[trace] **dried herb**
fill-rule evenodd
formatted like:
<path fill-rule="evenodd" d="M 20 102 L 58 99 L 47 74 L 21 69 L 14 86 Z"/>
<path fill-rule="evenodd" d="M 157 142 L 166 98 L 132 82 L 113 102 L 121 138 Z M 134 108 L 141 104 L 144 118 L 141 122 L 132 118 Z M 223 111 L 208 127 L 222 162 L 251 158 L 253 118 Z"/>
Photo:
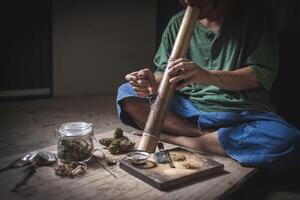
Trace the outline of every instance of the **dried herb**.
<path fill-rule="evenodd" d="M 171 153 L 172 159 L 173 161 L 177 162 L 181 162 L 186 160 L 186 157 L 184 155 L 180 155 L 173 153 L 172 155 Z"/>
<path fill-rule="evenodd" d="M 66 162 L 70 162 L 85 161 L 92 157 L 93 145 L 91 140 L 85 139 L 83 138 L 77 139 L 63 138 L 59 141 L 58 146 L 58 156 L 62 161 Z"/>
<path fill-rule="evenodd" d="M 183 166 L 184 168 L 189 169 L 196 169 L 199 168 L 189 163 L 185 163 Z"/>
<path fill-rule="evenodd" d="M 128 138 L 126 139 L 121 140 L 119 145 L 120 147 L 120 152 L 127 152 L 133 148 L 135 144 L 135 143 L 130 140 Z"/>
<path fill-rule="evenodd" d="M 114 134 L 113 138 L 103 138 L 99 140 L 99 143 L 103 145 L 108 149 L 110 153 L 115 154 L 120 154 L 129 152 L 134 147 L 135 143 L 128 139 L 129 138 L 123 135 L 123 131 L 121 128 L 117 128 L 114 133 Z"/>
<path fill-rule="evenodd" d="M 73 163 L 65 164 L 61 164 L 59 165 L 54 167 L 55 174 L 58 176 L 65 177 L 72 177 L 82 175 L 85 173 L 86 173 L 87 167 L 87 165 L 83 163 L 79 163 L 71 162 Z"/>
<path fill-rule="evenodd" d="M 99 140 L 99 143 L 105 146 L 106 147 L 107 147 L 111 144 L 114 139 L 112 138 L 103 138 Z"/>
<path fill-rule="evenodd" d="M 119 139 L 115 139 L 115 141 L 114 139 L 110 145 L 109 144 L 108 150 L 111 152 L 109 153 L 116 154 L 120 154 L 120 146 L 121 140 Z"/>
<path fill-rule="evenodd" d="M 124 131 L 120 128 L 117 128 L 114 132 L 114 137 L 112 138 L 119 139 L 124 137 L 123 132 Z"/>

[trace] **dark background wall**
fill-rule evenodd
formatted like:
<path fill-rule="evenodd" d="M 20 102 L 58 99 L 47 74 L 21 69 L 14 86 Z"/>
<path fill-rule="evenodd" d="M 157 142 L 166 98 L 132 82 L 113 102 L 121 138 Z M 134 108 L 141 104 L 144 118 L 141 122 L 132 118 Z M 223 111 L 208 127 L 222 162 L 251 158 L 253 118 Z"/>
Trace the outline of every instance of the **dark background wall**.
<path fill-rule="evenodd" d="M 52 75 L 51 71 L 52 65 L 52 44 L 51 5 L 51 0 L 45 0 L 41 1 L 37 0 L 22 1 L 18 0 L 11 0 L 1 2 L 1 33 L 0 42 L 1 46 L 0 63 L 0 91 L 46 88 L 51 88 L 52 80 Z"/>
<path fill-rule="evenodd" d="M 140 1 L 134 0 L 126 1 L 127 8 L 119 7 L 119 11 L 114 13 L 113 19 L 108 6 L 114 7 L 116 3 L 108 3 L 104 6 L 96 0 L 82 1 L 67 0 L 59 1 L 45 0 L 41 1 L 37 0 L 10 0 L 1 4 L 1 33 L 0 42 L 1 46 L 0 63 L 0 91 L 42 88 L 51 88 L 55 85 L 57 89 L 57 96 L 89 94 L 114 93 L 117 85 L 123 81 L 123 74 L 146 65 L 151 66 L 153 56 L 155 52 L 155 28 L 156 30 L 156 47 L 160 42 L 160 37 L 171 16 L 183 8 L 178 0 L 162 0 L 156 1 L 150 0 Z M 280 72 L 271 92 L 272 101 L 279 113 L 295 126 L 300 127 L 300 118 L 298 118 L 300 97 L 297 96 L 299 81 L 297 70 L 299 66 L 300 26 L 300 0 L 271 0 L 279 29 L 280 53 Z M 71 71 L 75 68 L 83 70 L 84 74 L 77 70 L 77 75 Z M 54 67 L 56 76 L 52 77 Z M 52 49 L 55 54 L 53 63 Z M 110 88 L 102 87 L 110 84 Z M 114 56 L 107 57 L 115 52 Z M 156 16 L 156 29 L 154 20 Z M 88 85 L 92 79 L 93 84 Z M 125 35 L 117 30 L 122 30 Z M 94 86 L 93 90 L 88 86 Z M 101 70 L 102 66 L 106 71 Z"/>
<path fill-rule="evenodd" d="M 125 75 L 144 66 L 152 66 L 153 57 L 155 53 L 156 13 L 156 0 L 116 0 L 112 1 L 94 0 L 52 0 L 53 12 L 53 88 L 55 97 L 64 96 L 103 94 L 115 94 L 118 86 L 125 81 Z"/>
<path fill-rule="evenodd" d="M 280 63 L 279 74 L 277 78 L 271 91 L 272 102 L 275 106 L 280 114 L 284 117 L 291 123 L 299 128 L 300 128 L 300 120 L 299 116 L 300 106 L 300 98 L 298 93 L 300 81 L 298 72 L 300 67 L 299 56 L 300 58 L 300 53 L 299 49 L 300 45 L 300 0 L 287 0 L 283 1 L 279 0 L 272 0 L 271 2 L 273 6 L 279 29 L 279 61 Z"/>
<path fill-rule="evenodd" d="M 0 22 L 1 28 L 0 47 L 2 51 L 0 55 L 0 100 L 14 99 L 27 97 L 31 98 L 41 93 L 49 92 L 47 96 L 51 96 L 50 90 L 54 97 L 106 94 L 115 94 L 118 86 L 125 81 L 124 77 L 128 73 L 146 66 L 152 66 L 152 62 L 155 52 L 156 34 L 156 0 L 118 0 L 110 1 L 88 0 L 11 0 L 1 3 L 0 12 Z"/>
<path fill-rule="evenodd" d="M 299 51 L 300 43 L 300 0 L 272 0 L 271 2 L 274 9 L 276 19 L 279 29 L 279 40 L 280 50 L 279 54 L 280 64 L 280 71 L 271 91 L 272 104 L 275 106 L 279 114 L 292 124 L 300 128 L 299 106 L 300 100 L 298 93 L 298 86 L 300 83 L 299 76 L 297 72 L 300 67 L 299 59 L 300 55 Z M 159 45 L 161 35 L 171 16 L 183 9 L 182 5 L 176 0 L 165 0 L 161 1 L 158 1 L 157 22 L 157 45 Z"/>

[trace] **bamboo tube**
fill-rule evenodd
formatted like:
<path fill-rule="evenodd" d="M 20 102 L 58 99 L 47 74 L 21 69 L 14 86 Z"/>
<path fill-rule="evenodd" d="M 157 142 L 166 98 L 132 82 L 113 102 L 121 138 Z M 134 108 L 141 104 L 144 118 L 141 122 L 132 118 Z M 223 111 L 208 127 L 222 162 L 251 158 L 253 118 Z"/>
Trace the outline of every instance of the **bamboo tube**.
<path fill-rule="evenodd" d="M 142 137 L 139 144 L 138 149 L 144 151 L 151 153 L 155 152 L 156 147 L 158 142 L 163 123 L 165 119 L 166 113 L 169 108 L 170 104 L 176 88 L 174 85 L 169 84 L 168 68 L 166 67 L 163 77 L 158 90 L 158 94 L 155 101 L 152 106 L 144 129 Z M 179 58 L 185 57 L 187 52 L 192 34 L 199 15 L 199 8 L 194 6 L 188 6 L 186 10 L 182 21 L 170 56 L 169 60 L 173 60 Z"/>

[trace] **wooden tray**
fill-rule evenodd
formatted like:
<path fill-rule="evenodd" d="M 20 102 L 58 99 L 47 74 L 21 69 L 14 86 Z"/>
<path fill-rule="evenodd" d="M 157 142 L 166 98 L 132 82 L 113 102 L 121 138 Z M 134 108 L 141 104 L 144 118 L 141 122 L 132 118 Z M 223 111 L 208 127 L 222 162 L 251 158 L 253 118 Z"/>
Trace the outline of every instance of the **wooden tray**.
<path fill-rule="evenodd" d="M 190 182 L 201 177 L 218 174 L 223 171 L 224 165 L 213 160 L 196 153 L 191 152 L 181 148 L 174 148 L 169 150 L 172 158 L 175 155 L 182 155 L 186 157 L 186 161 L 173 161 L 176 168 L 170 168 L 168 163 L 164 164 L 158 163 L 160 164 L 155 164 L 153 157 L 148 160 L 145 164 L 141 165 L 134 165 L 128 160 L 124 160 L 120 162 L 120 168 L 158 189 L 162 190 L 166 190 L 171 189 L 175 186 Z M 185 165 L 189 163 L 194 169 L 187 169 Z"/>

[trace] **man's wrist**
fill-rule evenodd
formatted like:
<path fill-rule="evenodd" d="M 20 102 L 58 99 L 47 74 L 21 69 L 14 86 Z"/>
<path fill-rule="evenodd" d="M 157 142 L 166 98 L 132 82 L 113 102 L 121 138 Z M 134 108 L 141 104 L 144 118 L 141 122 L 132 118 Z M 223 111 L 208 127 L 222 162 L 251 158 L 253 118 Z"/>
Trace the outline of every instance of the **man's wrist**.
<path fill-rule="evenodd" d="M 208 77 L 209 77 L 208 85 L 211 85 L 220 86 L 221 83 L 222 85 L 223 80 L 222 82 L 221 76 L 220 78 L 221 72 L 218 70 L 210 70 L 212 71 L 208 71 L 209 75 Z"/>
<path fill-rule="evenodd" d="M 203 76 L 203 74 L 198 77 L 198 81 L 196 83 L 199 85 L 214 85 L 216 82 L 218 78 L 217 75 L 218 74 L 213 71 L 207 70 L 206 71 L 206 76 Z"/>
<path fill-rule="evenodd" d="M 217 84 L 216 83 L 218 80 L 219 79 L 218 74 L 216 70 L 213 70 L 209 71 L 208 69 L 208 83 L 206 84 L 211 85 Z"/>

